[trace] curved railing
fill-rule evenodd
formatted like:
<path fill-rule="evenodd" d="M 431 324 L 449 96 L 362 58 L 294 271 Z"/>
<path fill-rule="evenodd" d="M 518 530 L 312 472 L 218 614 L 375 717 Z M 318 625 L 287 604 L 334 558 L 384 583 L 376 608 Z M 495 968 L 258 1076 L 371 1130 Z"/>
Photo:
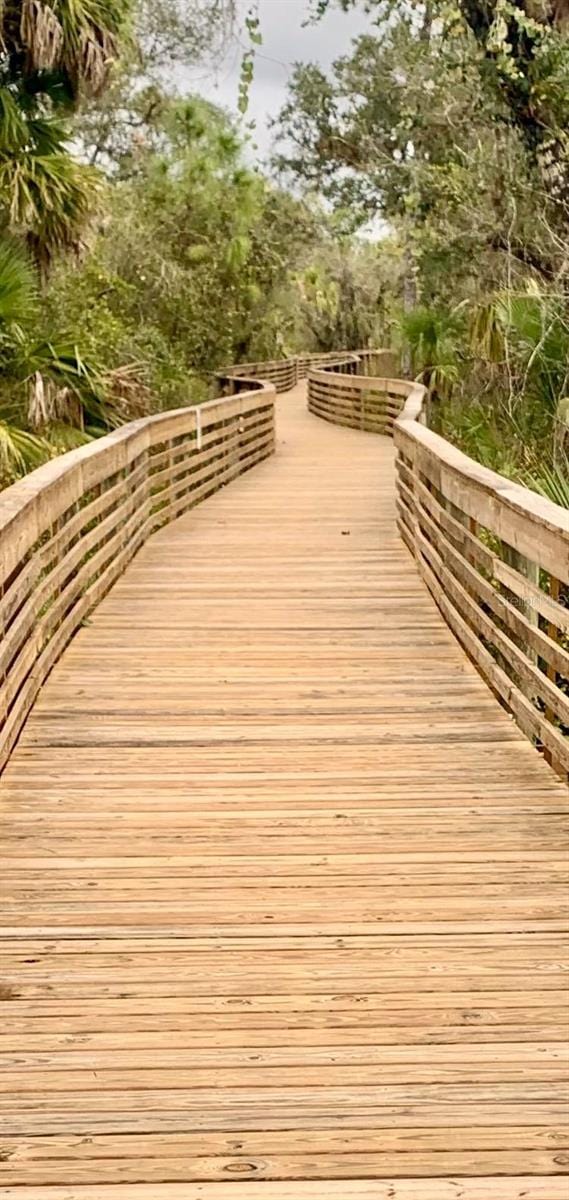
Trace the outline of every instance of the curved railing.
<path fill-rule="evenodd" d="M 274 392 L 290 389 L 305 373 L 309 364 L 339 360 L 337 353 L 229 366 L 219 378 L 219 388 L 225 395 L 199 407 L 185 408 L 138 420 L 105 437 L 53 460 L 0 494 L 0 769 L 5 764 L 35 697 L 57 659 L 84 620 L 153 531 L 178 516 L 274 451 Z"/>
<path fill-rule="evenodd" d="M 274 451 L 274 385 L 253 383 L 246 392 L 231 397 L 138 420 L 94 442 L 56 458 L 5 490 L 0 496 L 0 767 L 4 765 L 36 696 L 57 658 L 87 616 L 152 532 L 186 511 Z"/>
<path fill-rule="evenodd" d="M 568 771 L 569 689 L 569 512 L 477 464 L 426 427 L 426 393 L 423 386 L 379 375 L 378 367 L 388 368 L 392 361 L 386 351 L 364 351 L 243 365 L 227 370 L 224 384 L 233 394 L 195 408 L 186 408 L 142 419 L 41 467 L 0 495 L 0 767 L 6 760 L 42 683 L 71 637 L 150 534 L 272 453 L 274 446 L 274 396 L 307 374 L 311 411 L 335 423 L 393 435 L 397 451 L 397 502 L 399 529 L 445 619 L 485 678 L 528 736 L 541 746 L 559 771 Z"/>
<path fill-rule="evenodd" d="M 480 672 L 528 737 L 544 750 L 547 758 L 563 775 L 569 770 L 569 568 L 569 512 L 536 493 L 481 466 L 426 427 L 427 393 L 421 384 L 350 374 L 334 368 L 308 372 L 309 409 L 331 422 L 394 436 L 397 453 L 397 504 L 399 529 L 444 617 Z"/>
<path fill-rule="evenodd" d="M 223 375 L 217 377 L 222 387 L 235 385 L 238 381 L 248 382 L 261 379 L 274 385 L 277 394 L 291 389 L 295 386 L 298 380 L 297 357 L 278 360 L 272 360 L 233 365 L 224 369 Z"/>
<path fill-rule="evenodd" d="M 325 366 L 320 369 L 308 369 L 308 407 L 313 414 L 333 423 L 373 433 L 391 434 L 395 420 L 402 410 L 408 391 L 408 385 L 401 381 L 389 378 L 388 374 L 393 368 L 393 355 L 387 350 L 354 354 L 346 357 L 344 361 L 331 367 Z M 382 367 L 384 374 L 376 374 Z"/>
<path fill-rule="evenodd" d="M 360 363 L 364 369 L 370 358 L 375 359 L 378 353 L 388 355 L 387 351 L 364 350 L 356 352 L 341 351 L 316 353 L 276 360 L 261 361 L 238 364 L 225 368 L 223 375 L 218 377 L 222 386 L 234 384 L 238 381 L 250 382 L 256 380 L 261 380 L 273 383 L 278 393 L 290 390 L 300 381 L 305 379 L 310 369 L 332 363 L 335 367 L 343 360 L 349 358 L 354 367 Z"/>

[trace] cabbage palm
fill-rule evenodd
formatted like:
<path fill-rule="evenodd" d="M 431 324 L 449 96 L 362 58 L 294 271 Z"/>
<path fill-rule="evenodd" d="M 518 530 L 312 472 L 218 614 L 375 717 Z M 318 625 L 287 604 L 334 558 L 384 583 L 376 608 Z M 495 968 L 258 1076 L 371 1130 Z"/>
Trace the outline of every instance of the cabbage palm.
<path fill-rule="evenodd" d="M 61 335 L 54 340 L 38 338 L 39 298 L 36 276 L 21 245 L 13 241 L 0 240 L 0 487 L 53 454 L 73 447 L 116 427 L 122 420 L 140 414 L 144 401 L 134 369 L 109 372 L 91 356 L 87 358 L 73 340 Z"/>
<path fill-rule="evenodd" d="M 6 241 L 0 241 L 0 486 L 14 477 L 37 465 L 50 452 L 45 441 L 24 427 L 24 422 L 13 397 L 13 381 L 12 374 L 15 362 L 26 340 L 25 329 L 27 323 L 33 320 L 37 298 L 35 277 L 26 258 L 18 246 Z M 2 394 L 4 382 L 9 399 L 3 402 Z"/>
<path fill-rule="evenodd" d="M 569 382 L 569 328 L 563 295 L 540 290 L 533 282 L 522 293 L 509 290 L 498 293 L 489 303 L 479 306 L 473 311 L 470 332 L 471 348 L 476 355 L 502 368 L 507 362 L 517 405 L 529 395 L 545 412 L 553 415 L 560 400 L 566 395 Z"/>
<path fill-rule="evenodd" d="M 0 214 L 7 228 L 24 234 L 40 268 L 46 270 L 55 251 L 80 244 L 81 230 L 98 194 L 99 182 L 93 170 L 75 160 L 69 150 L 69 131 L 65 118 L 85 94 L 99 94 L 104 88 L 126 27 L 130 0 L 8 0 L 0 0 Z"/>
<path fill-rule="evenodd" d="M 67 148 L 68 133 L 64 123 L 56 116 L 28 112 L 18 96 L 0 87 L 0 210 L 9 229 L 24 234 L 34 258 L 42 270 L 47 269 L 55 251 L 78 246 L 85 221 L 99 193 L 99 180 L 94 171 L 73 159 Z"/>
<path fill-rule="evenodd" d="M 6 240 L 0 242 L 0 340 L 8 331 L 12 338 L 20 336 L 22 325 L 34 315 L 37 299 L 37 292 L 34 274 L 26 257 L 17 245 Z"/>
<path fill-rule="evenodd" d="M 559 506 L 569 509 L 569 477 L 564 469 L 560 466 L 555 466 L 545 462 L 538 463 L 534 470 L 528 472 L 522 480 L 529 487 L 550 499 Z"/>
<path fill-rule="evenodd" d="M 130 0 L 3 0 L 0 10 L 0 30 L 4 56 L 14 77 L 29 80 L 39 96 L 49 94 L 53 101 L 55 89 L 60 88 L 60 102 L 65 94 L 75 102 L 83 92 L 98 94 L 105 86 L 111 66 L 117 57 L 131 6 Z"/>
<path fill-rule="evenodd" d="M 428 388 L 432 396 L 449 398 L 459 378 L 460 350 L 464 320 L 460 308 L 450 311 L 433 309 L 426 307 L 417 307 L 400 317 L 400 327 L 404 343 L 411 351 L 413 370 Z"/>

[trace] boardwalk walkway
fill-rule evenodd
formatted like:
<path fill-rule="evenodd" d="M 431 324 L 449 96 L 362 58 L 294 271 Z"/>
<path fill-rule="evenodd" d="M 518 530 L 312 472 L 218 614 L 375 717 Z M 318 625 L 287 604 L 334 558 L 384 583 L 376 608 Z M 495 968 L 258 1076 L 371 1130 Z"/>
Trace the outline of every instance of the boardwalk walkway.
<path fill-rule="evenodd" d="M 65 653 L 44 689 L 2 780 L 3 974 L 0 1045 L 0 1200 L 360 1200 L 559 1200 L 566 1197 L 569 1142 L 562 1136 L 566 1021 L 562 935 L 564 849 L 560 824 L 568 793 L 492 697 L 443 622 L 394 530 L 393 446 L 387 440 L 331 426 L 306 413 L 302 386 L 279 400 L 279 453 L 150 540 Z"/>

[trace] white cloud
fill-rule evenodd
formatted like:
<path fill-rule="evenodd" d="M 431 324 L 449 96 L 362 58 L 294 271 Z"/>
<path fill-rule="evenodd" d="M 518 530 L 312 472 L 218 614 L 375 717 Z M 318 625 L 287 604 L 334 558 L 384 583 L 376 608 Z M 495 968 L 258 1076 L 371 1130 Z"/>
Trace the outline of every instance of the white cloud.
<path fill-rule="evenodd" d="M 310 14 L 310 0 L 259 0 L 259 17 L 263 43 L 257 52 L 247 120 L 255 121 L 259 157 L 267 157 L 271 143 L 270 120 L 277 116 L 285 100 L 288 80 L 295 62 L 315 62 L 327 69 L 336 58 L 349 53 L 351 40 L 370 28 L 370 19 L 360 11 L 345 12 L 333 8 L 316 25 L 302 26 Z M 248 39 L 243 32 L 240 44 L 233 43 L 217 66 L 184 81 L 184 86 L 197 91 L 206 98 L 236 112 L 241 58 Z M 243 17 L 250 6 L 249 0 L 239 0 Z"/>

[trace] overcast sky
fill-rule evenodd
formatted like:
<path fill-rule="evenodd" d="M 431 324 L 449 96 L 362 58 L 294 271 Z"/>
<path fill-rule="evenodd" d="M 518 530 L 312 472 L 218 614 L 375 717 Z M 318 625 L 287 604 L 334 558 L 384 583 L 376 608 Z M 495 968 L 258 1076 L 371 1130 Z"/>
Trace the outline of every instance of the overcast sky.
<path fill-rule="evenodd" d="M 255 120 L 259 157 L 266 157 L 273 137 L 269 130 L 270 119 L 277 115 L 285 99 L 288 80 L 295 61 L 316 62 L 326 69 L 337 58 L 348 51 L 351 39 L 370 29 L 370 20 L 360 11 L 347 13 L 334 9 L 316 24 L 303 28 L 310 11 L 310 0 L 259 0 L 259 14 L 263 44 L 257 51 L 247 120 Z M 248 39 L 242 34 L 242 45 L 232 45 L 216 68 L 203 73 L 203 68 L 191 86 L 209 99 L 236 112 L 241 58 Z M 250 6 L 250 0 L 240 0 L 243 15 Z"/>

